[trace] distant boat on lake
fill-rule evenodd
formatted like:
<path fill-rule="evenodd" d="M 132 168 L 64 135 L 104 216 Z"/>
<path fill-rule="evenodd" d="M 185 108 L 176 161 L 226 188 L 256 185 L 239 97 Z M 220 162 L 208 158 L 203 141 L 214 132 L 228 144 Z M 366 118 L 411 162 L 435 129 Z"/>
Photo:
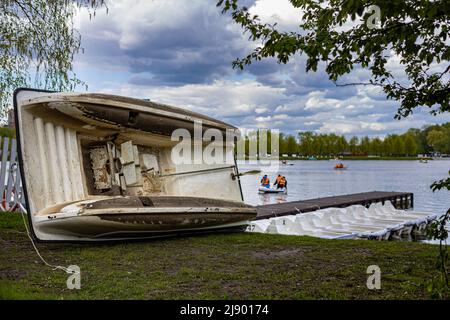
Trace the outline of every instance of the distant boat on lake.
<path fill-rule="evenodd" d="M 347 169 L 347 166 L 343 166 L 345 165 L 343 163 L 339 163 L 335 165 L 334 168 L 334 169 L 339 170 L 343 170 Z"/>
<path fill-rule="evenodd" d="M 291 166 L 295 164 L 291 163 L 288 163 L 287 160 L 282 160 L 281 163 L 283 165 L 291 165 Z"/>

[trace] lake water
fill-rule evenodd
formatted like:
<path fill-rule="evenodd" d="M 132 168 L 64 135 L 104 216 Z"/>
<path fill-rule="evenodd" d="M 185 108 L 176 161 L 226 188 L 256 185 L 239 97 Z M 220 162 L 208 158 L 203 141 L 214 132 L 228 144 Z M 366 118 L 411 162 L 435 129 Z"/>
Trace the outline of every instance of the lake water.
<path fill-rule="evenodd" d="M 349 168 L 345 170 L 334 170 L 335 161 L 320 160 L 318 161 L 289 161 L 294 165 L 279 165 L 279 170 L 270 172 L 265 166 L 238 162 L 240 172 L 257 169 L 263 170 L 260 175 L 246 175 L 241 177 L 241 183 L 245 202 L 253 205 L 268 204 L 330 196 L 371 191 L 386 191 L 409 192 L 414 193 L 414 210 L 431 212 L 442 215 L 450 206 L 450 193 L 445 190 L 432 192 L 430 186 L 434 181 L 447 177 L 450 169 L 450 160 L 434 160 L 424 164 L 417 161 L 396 161 L 392 160 L 386 161 L 380 160 L 342 161 Z M 264 173 L 268 174 L 272 184 L 276 175 L 280 174 L 286 176 L 288 183 L 288 195 L 265 194 L 260 195 L 257 190 L 261 177 Z"/>

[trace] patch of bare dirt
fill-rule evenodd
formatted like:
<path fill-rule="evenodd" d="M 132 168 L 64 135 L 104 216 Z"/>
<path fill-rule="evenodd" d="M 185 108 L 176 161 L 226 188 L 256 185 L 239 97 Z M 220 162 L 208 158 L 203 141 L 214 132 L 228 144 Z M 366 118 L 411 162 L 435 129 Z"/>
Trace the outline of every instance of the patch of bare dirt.
<path fill-rule="evenodd" d="M 257 251 L 252 253 L 252 256 L 258 259 L 267 259 L 267 260 L 280 258 L 291 257 L 296 257 L 301 256 L 308 251 L 304 249 L 300 248 L 294 248 L 290 249 L 286 249 L 271 251 Z"/>
<path fill-rule="evenodd" d="M 25 276 L 26 274 L 26 272 L 21 270 L 7 269 L 2 269 L 4 270 L 0 270 L 0 279 L 3 280 L 12 280 L 14 281 L 19 280 Z"/>

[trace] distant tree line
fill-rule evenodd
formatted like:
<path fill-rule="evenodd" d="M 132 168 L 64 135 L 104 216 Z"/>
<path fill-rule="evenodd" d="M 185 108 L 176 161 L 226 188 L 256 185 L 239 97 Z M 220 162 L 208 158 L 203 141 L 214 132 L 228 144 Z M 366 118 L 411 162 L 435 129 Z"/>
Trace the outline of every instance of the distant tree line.
<path fill-rule="evenodd" d="M 450 154 L 450 122 L 442 125 L 434 125 L 426 126 L 421 129 L 413 128 L 402 134 L 389 134 L 383 139 L 378 137 L 370 138 L 368 136 L 362 137 L 353 136 L 349 139 L 342 135 L 330 134 L 319 134 L 309 131 L 301 132 L 296 135 L 279 133 L 279 155 L 286 154 L 290 156 L 294 154 L 306 156 L 323 156 L 352 155 L 361 156 L 368 155 L 388 157 L 393 156 L 397 157 L 402 156 L 415 156 L 418 154 L 431 154 L 436 152 L 443 154 Z M 254 139 L 258 139 L 258 135 L 252 134 L 245 136 L 246 149 L 246 155 L 248 155 L 249 147 L 249 140 Z M 271 140 L 276 137 L 268 130 L 268 148 L 267 153 L 271 154 L 270 145 Z"/>

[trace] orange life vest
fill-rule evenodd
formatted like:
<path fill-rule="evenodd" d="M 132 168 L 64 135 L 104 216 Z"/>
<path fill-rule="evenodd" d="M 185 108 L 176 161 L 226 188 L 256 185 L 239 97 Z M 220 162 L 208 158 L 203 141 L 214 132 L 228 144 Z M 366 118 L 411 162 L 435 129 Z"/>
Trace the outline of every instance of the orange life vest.
<path fill-rule="evenodd" d="M 283 176 L 279 178 L 277 182 L 278 186 L 283 187 L 281 186 L 285 186 L 286 182 L 286 180 L 284 176 Z"/>
<path fill-rule="evenodd" d="M 270 184 L 270 180 L 268 178 L 264 178 L 264 176 L 261 180 L 261 184 L 263 185 L 267 185 Z"/>

